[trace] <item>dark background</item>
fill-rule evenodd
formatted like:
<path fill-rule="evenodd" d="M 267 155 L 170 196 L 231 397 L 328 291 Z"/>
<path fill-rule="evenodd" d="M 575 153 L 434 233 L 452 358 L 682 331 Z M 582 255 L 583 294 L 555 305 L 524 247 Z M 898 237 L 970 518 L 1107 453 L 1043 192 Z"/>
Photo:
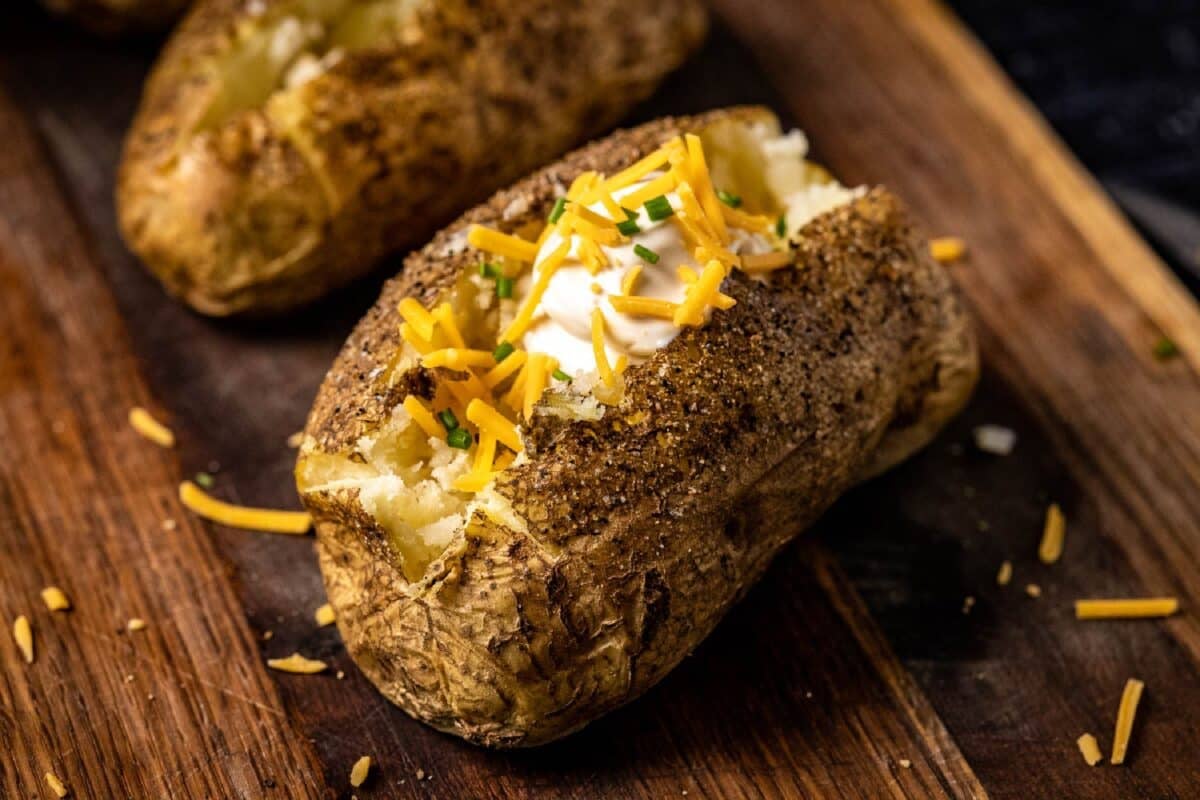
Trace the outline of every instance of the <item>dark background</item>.
<path fill-rule="evenodd" d="M 1098 2 L 1038 2 L 1006 0 L 948 0 L 950 4 L 1086 166 L 1096 176 L 1195 295 L 1200 293 L 1200 2 L 1193 0 L 1113 0 Z"/>

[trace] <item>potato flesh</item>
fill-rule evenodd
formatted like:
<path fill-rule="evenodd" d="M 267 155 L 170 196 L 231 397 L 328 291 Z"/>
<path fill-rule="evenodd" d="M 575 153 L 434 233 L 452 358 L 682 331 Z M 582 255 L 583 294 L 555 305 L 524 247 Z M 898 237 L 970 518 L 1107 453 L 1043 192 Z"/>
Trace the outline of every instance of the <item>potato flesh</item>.
<path fill-rule="evenodd" d="M 328 56 L 384 44 L 395 40 L 425 0 L 380 0 L 366 3 L 349 0 L 293 0 L 272 6 L 269 18 L 252 19 L 244 23 L 235 47 L 218 64 L 213 80 L 218 92 L 197 127 L 196 133 L 216 128 L 240 112 L 264 107 L 274 95 L 294 89 L 303 82 L 319 74 L 328 66 Z"/>
<path fill-rule="evenodd" d="M 419 579 L 478 508 L 494 516 L 511 517 L 505 500 L 487 488 L 475 496 L 450 489 L 453 478 L 470 468 L 465 454 L 449 468 L 435 474 L 438 461 L 426 435 L 399 406 L 387 424 L 374 435 L 361 441 L 357 453 L 348 457 L 324 455 L 311 457 L 299 477 L 302 492 L 357 489 L 359 503 L 387 533 L 397 552 L 405 575 L 411 582 Z M 768 158 L 769 143 L 783 140 L 777 126 L 723 121 L 700 132 L 715 185 L 742 196 L 746 211 L 771 215 L 786 214 L 793 231 L 814 216 L 852 199 L 857 193 L 829 182 L 827 175 L 801 159 Z M 467 274 L 444 300 L 451 303 L 468 346 L 491 350 L 502 322 L 491 302 L 490 286 Z M 420 356 L 406 344 L 392 374 L 397 378 L 416 365 Z M 574 407 L 568 395 L 556 396 L 552 413 L 572 415 Z M 574 416 L 591 419 L 596 403 L 580 403 Z M 519 520 L 507 519 L 511 527 L 523 527 Z"/>

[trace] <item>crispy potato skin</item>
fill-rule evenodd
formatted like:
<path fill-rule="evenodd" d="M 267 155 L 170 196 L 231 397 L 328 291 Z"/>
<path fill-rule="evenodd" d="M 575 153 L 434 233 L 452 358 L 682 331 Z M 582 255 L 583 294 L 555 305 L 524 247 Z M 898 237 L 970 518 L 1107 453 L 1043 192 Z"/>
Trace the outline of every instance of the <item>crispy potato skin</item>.
<path fill-rule="evenodd" d="M 183 13 L 190 0 L 41 0 L 42 4 L 53 13 L 70 18 L 92 31 L 106 35 L 162 30 Z"/>
<path fill-rule="evenodd" d="M 346 495 L 305 495 L 317 521 L 319 560 L 343 637 L 359 666 L 384 694 L 416 718 L 482 745 L 501 748 L 535 745 L 561 737 L 644 692 L 691 652 L 762 573 L 773 556 L 853 483 L 898 461 L 926 443 L 965 402 L 978 376 L 976 347 L 967 316 L 945 271 L 933 261 L 897 199 L 879 189 L 810 223 L 799 241 L 799 266 L 765 284 L 736 272 L 725 285 L 738 304 L 699 329 L 688 329 L 645 364 L 629 369 L 626 397 L 599 422 L 566 422 L 538 415 L 525 435 L 530 461 L 501 475 L 497 486 L 526 524 L 518 532 L 478 513 L 418 583 L 406 582 L 380 529 Z M 586 168 L 612 172 L 680 131 L 699 129 L 720 116 L 752 116 L 761 110 L 743 109 L 653 123 L 586 147 L 476 208 L 413 256 L 351 337 L 318 394 L 301 454 L 344 452 L 363 432 L 374 429 L 405 391 L 371 372 L 399 347 L 397 301 L 409 294 L 431 306 L 475 255 L 451 252 L 455 234 L 467 221 L 514 229 L 527 219 L 501 219 L 515 197 L 530 200 L 529 219 L 544 215 L 559 185 Z"/>
<path fill-rule="evenodd" d="M 556 0 L 432 0 L 423 4 L 404 40 L 350 53 L 326 72 L 302 86 L 286 124 L 267 108 L 240 112 L 211 131 L 192 133 L 218 91 L 211 67 L 236 42 L 236 25 L 247 20 L 247 0 L 200 0 L 176 32 L 150 77 L 127 140 L 117 188 L 120 224 L 127 242 L 171 292 L 202 312 L 215 315 L 277 312 L 303 304 L 363 274 L 384 255 L 419 245 L 455 215 L 582 140 L 613 125 L 700 43 L 708 23 L 700 0 L 663 0 L 631 10 L 626 0 L 561 3 Z M 266 20 L 279 0 L 267 0 Z"/>

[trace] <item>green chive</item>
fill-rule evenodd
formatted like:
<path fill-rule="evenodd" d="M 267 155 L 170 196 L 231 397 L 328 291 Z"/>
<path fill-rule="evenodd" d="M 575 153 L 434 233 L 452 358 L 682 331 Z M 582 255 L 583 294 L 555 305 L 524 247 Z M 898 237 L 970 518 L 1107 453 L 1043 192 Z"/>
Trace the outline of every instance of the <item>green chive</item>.
<path fill-rule="evenodd" d="M 512 344 L 506 341 L 503 341 L 497 346 L 493 352 L 493 358 L 498 363 L 503 361 L 514 352 L 515 348 Z"/>
<path fill-rule="evenodd" d="M 459 428 L 459 423 L 457 420 L 455 415 L 451 409 L 446 409 L 438 413 L 439 419 L 448 432 L 454 431 Z"/>
<path fill-rule="evenodd" d="M 620 233 L 626 236 L 632 236 L 641 231 L 635 219 L 629 219 L 617 223 L 617 227 Z"/>
<path fill-rule="evenodd" d="M 551 225 L 557 223 L 565 211 L 566 199 L 559 197 L 556 201 L 550 214 L 549 213 L 548 221 Z"/>
<path fill-rule="evenodd" d="M 1171 359 L 1179 354 L 1178 346 L 1170 339 L 1164 336 L 1158 340 L 1153 349 L 1153 354 L 1155 358 L 1161 361 Z"/>
<path fill-rule="evenodd" d="M 776 222 L 775 231 L 778 237 L 782 238 L 786 237 L 787 231 L 787 222 L 786 215 L 781 215 Z"/>
<path fill-rule="evenodd" d="M 572 380 L 571 376 L 566 373 L 560 369 L 555 369 L 552 374 L 554 378 L 560 381 L 564 381 L 569 382 Z"/>
<path fill-rule="evenodd" d="M 736 194 L 722 190 L 718 190 L 716 193 L 719 200 L 723 203 L 732 208 L 739 208 L 742 204 L 742 197 Z"/>
<path fill-rule="evenodd" d="M 634 244 L 634 253 L 644 260 L 651 264 L 656 264 L 660 259 L 660 255 L 640 244 Z"/>
<path fill-rule="evenodd" d="M 669 201 L 665 195 L 660 195 L 647 201 L 643 204 L 651 221 L 660 221 L 668 218 L 674 214 L 674 210 Z"/>
<path fill-rule="evenodd" d="M 200 472 L 195 475 L 195 483 L 205 489 L 210 489 L 214 486 L 215 481 L 212 475 L 206 472 Z"/>
<path fill-rule="evenodd" d="M 638 216 L 637 212 L 636 212 L 622 206 L 621 209 L 629 220 L 636 220 Z"/>
<path fill-rule="evenodd" d="M 449 432 L 447 438 L 447 442 L 450 446 L 458 449 L 467 450 L 471 447 L 472 441 L 472 436 L 466 429 L 459 427 Z"/>
<path fill-rule="evenodd" d="M 513 294 L 513 279 L 502 276 L 496 279 L 496 291 L 497 297 L 504 299 L 512 298 Z"/>
<path fill-rule="evenodd" d="M 501 276 L 501 272 L 497 266 L 488 262 L 481 262 L 479 266 L 479 273 L 482 277 L 490 279 L 495 279 Z"/>

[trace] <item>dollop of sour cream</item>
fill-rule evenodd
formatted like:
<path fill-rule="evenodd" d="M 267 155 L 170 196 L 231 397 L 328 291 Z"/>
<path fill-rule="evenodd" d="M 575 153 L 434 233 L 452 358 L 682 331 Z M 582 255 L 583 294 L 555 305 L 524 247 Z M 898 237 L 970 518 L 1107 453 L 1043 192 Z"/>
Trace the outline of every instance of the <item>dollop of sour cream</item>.
<path fill-rule="evenodd" d="M 593 275 L 579 258 L 579 237 L 573 234 L 567 258 L 551 278 L 522 344 L 527 351 L 545 353 L 560 361 L 560 368 L 572 376 L 596 370 L 591 333 L 592 311 L 599 308 L 605 319 L 607 356 L 611 364 L 624 354 L 632 364 L 640 363 L 673 340 L 682 330 L 669 320 L 624 314 L 614 310 L 609 297 L 623 294 L 622 282 L 632 268 L 641 265 L 633 295 L 678 303 L 684 300 L 688 286 L 679 275 L 679 266 L 701 270 L 671 218 L 652 222 L 643 206 L 636 219 L 640 231 L 621 244 L 601 247 L 609 264 Z M 770 252 L 773 246 L 768 237 L 732 228 L 730 250 L 736 253 Z M 562 244 L 563 238 L 556 230 L 547 237 L 535 259 L 532 280 L 537 281 L 543 261 Z M 613 194 L 617 202 L 662 174 L 657 172 Z M 637 244 L 660 256 L 655 264 L 645 261 L 634 251 Z M 676 192 L 665 195 L 678 212 L 681 203 Z M 608 216 L 601 203 L 588 207 L 602 216 Z"/>

